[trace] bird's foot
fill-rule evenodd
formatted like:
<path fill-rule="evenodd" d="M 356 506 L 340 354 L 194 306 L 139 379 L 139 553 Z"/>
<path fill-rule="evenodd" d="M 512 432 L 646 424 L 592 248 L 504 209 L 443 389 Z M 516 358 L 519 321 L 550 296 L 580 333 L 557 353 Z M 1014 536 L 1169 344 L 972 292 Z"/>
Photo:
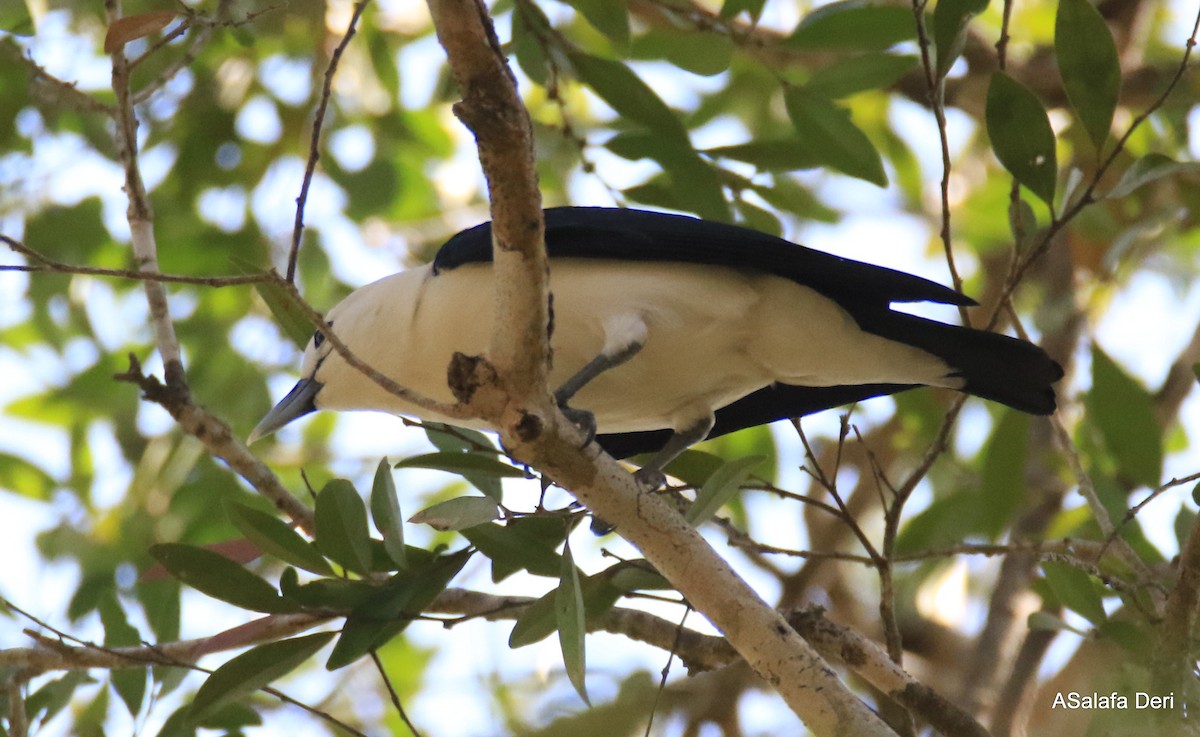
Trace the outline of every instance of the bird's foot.
<path fill-rule="evenodd" d="M 659 469 L 652 467 L 643 467 L 634 473 L 635 480 L 644 491 L 651 492 L 666 486 L 666 475 Z"/>
<path fill-rule="evenodd" d="M 584 442 L 580 447 L 585 447 L 593 441 L 597 433 L 597 426 L 594 414 L 586 410 L 574 408 L 564 403 L 560 403 L 559 408 L 569 420 L 583 431 L 586 437 Z"/>

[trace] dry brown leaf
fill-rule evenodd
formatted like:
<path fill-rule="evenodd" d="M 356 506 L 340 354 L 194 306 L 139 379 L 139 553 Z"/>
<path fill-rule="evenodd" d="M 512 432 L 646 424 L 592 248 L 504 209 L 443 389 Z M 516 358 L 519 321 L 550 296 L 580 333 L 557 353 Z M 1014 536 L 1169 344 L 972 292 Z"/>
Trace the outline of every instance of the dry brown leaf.
<path fill-rule="evenodd" d="M 114 22 L 109 28 L 105 38 L 104 53 L 110 54 L 132 41 L 145 37 L 162 30 L 177 17 L 177 13 L 173 11 L 154 11 L 121 18 Z"/>

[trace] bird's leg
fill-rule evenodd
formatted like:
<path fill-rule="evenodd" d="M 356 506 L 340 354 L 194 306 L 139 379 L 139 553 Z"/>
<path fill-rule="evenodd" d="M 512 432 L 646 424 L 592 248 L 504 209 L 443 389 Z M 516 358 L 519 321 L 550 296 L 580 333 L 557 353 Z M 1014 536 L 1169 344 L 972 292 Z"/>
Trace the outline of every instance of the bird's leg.
<path fill-rule="evenodd" d="M 604 372 L 628 361 L 640 351 L 644 345 L 644 340 L 635 340 L 623 341 L 618 347 L 612 348 L 608 345 L 600 353 L 564 382 L 554 393 L 555 400 L 562 412 L 576 425 L 585 430 L 587 437 L 585 445 L 593 440 L 596 433 L 596 424 L 594 416 L 586 410 L 574 408 L 568 405 L 569 400 L 588 383 Z"/>
<path fill-rule="evenodd" d="M 671 462 L 691 446 L 705 439 L 714 426 L 715 416 L 710 412 L 690 425 L 674 431 L 664 446 L 655 455 L 650 462 L 637 471 L 634 475 L 639 484 L 650 491 L 663 487 L 667 481 L 663 469 Z"/>

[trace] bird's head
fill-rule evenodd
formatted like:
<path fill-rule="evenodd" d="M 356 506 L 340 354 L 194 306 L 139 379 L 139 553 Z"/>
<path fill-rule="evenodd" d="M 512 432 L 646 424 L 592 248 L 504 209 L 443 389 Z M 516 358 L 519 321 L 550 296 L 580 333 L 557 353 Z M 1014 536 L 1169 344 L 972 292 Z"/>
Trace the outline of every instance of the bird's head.
<path fill-rule="evenodd" d="M 412 292 L 406 286 L 405 272 L 397 274 L 355 290 L 326 314 L 326 328 L 316 330 L 305 346 L 298 383 L 263 417 L 246 441 L 251 443 L 316 410 L 392 409 L 392 398 L 364 373 L 347 362 L 335 348 L 327 333 L 334 334 L 356 357 L 372 367 L 396 367 L 403 342 L 399 337 L 403 331 L 406 297 Z"/>

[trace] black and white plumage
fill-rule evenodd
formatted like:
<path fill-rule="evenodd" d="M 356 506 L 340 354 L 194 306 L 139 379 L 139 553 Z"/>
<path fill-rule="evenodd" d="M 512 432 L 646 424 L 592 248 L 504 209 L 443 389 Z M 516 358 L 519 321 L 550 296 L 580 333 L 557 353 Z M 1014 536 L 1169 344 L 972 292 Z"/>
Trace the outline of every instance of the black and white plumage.
<path fill-rule="evenodd" d="M 654 470 L 688 446 L 707 437 L 921 386 L 948 387 L 1039 415 L 1055 410 L 1054 384 L 1063 370 L 1036 345 L 1003 335 L 943 323 L 891 310 L 892 303 L 927 301 L 955 305 L 975 304 L 970 298 L 934 282 L 905 273 L 823 253 L 741 227 L 681 216 L 627 209 L 563 207 L 546 210 L 546 243 L 550 259 L 553 314 L 551 385 L 560 401 L 594 417 L 598 443 L 617 457 L 658 450 Z M 491 336 L 493 304 L 490 223 L 452 236 L 429 265 L 397 273 L 356 290 L 326 315 L 335 332 L 359 358 L 425 397 L 452 402 L 445 374 L 453 353 L 483 354 Z M 443 421 L 383 390 L 337 355 L 318 333 L 305 350 L 300 384 L 262 420 L 251 437 L 262 436 L 315 409 L 376 410 Z"/>

